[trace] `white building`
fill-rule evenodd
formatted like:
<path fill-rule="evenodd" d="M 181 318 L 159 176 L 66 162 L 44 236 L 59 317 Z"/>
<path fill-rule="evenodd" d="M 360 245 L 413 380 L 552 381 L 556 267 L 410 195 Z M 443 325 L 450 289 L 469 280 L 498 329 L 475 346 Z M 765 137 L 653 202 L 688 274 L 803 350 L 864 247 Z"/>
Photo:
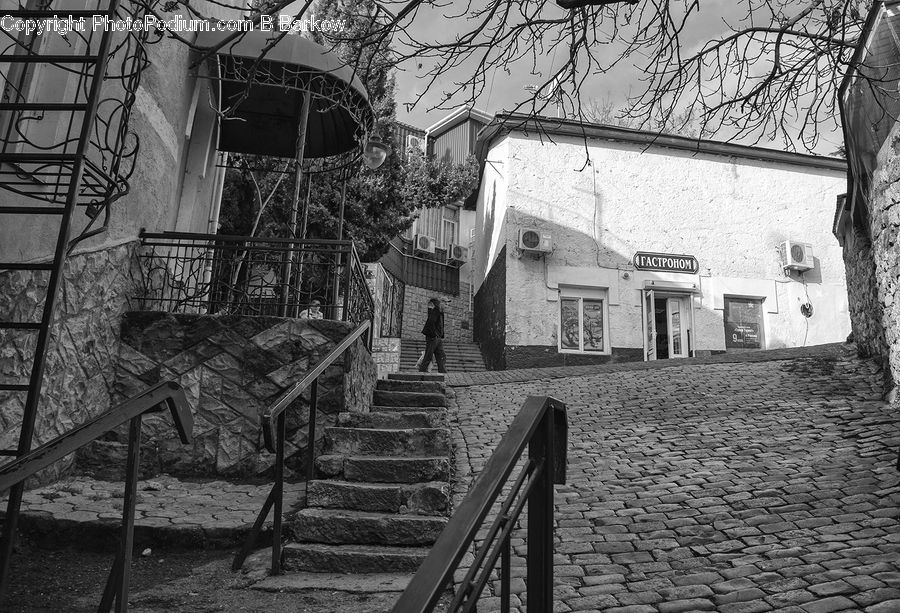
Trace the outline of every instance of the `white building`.
<path fill-rule="evenodd" d="M 791 347 L 843 341 L 850 331 L 842 253 L 831 231 L 835 199 L 846 190 L 846 164 L 842 160 L 553 119 L 530 119 L 523 115 L 499 115 L 480 135 L 476 150 L 483 169 L 477 207 L 474 276 L 475 292 L 475 336 L 491 369 L 696 356 L 722 352 Z"/>

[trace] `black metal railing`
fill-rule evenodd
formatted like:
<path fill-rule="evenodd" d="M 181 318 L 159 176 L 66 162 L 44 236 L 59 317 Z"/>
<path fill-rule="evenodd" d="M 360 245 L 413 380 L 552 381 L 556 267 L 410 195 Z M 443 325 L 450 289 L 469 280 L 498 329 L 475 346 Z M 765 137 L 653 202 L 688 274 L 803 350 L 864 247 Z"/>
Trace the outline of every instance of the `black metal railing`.
<path fill-rule="evenodd" d="M 190 444 L 193 418 L 182 387 L 174 381 L 166 381 L 156 385 L 30 452 L 15 461 L 0 468 L 0 494 L 12 488 L 7 514 L 4 521 L 0 567 L 0 600 L 5 590 L 16 533 L 21 499 L 21 489 L 16 487 L 31 476 L 123 424 L 129 422 L 127 462 L 122 518 L 121 541 L 103 593 L 98 612 L 111 611 L 114 604 L 116 613 L 127 612 L 136 501 L 136 488 L 139 474 L 141 425 L 144 414 L 167 409 L 171 411 L 175 427 L 183 444 Z"/>
<path fill-rule="evenodd" d="M 352 241 L 308 239 L 265 238 L 170 232 L 142 234 L 143 289 L 140 298 L 143 310 L 215 314 L 267 315 L 308 318 L 320 317 L 357 323 L 373 318 L 374 302 L 367 288 L 363 269 Z M 318 302 L 318 309 L 311 309 Z"/>
<path fill-rule="evenodd" d="M 271 452 L 275 453 L 274 483 L 241 550 L 235 557 L 232 568 L 237 571 L 258 542 L 264 523 L 273 507 L 273 541 L 271 575 L 281 574 L 281 541 L 283 506 L 285 445 L 286 433 L 286 411 L 306 389 L 310 389 L 307 445 L 305 466 L 307 483 L 314 477 L 317 408 L 319 376 L 351 347 L 363 335 L 370 337 L 371 322 L 367 320 L 361 323 L 298 381 L 293 387 L 282 394 L 276 402 L 262 414 L 262 428 L 265 446 Z"/>
<path fill-rule="evenodd" d="M 553 560 L 554 484 L 565 483 L 567 434 L 566 405 L 550 397 L 529 397 L 468 493 L 393 609 L 394 613 L 423 613 L 433 611 L 464 556 L 473 544 L 495 502 L 501 494 L 527 445 L 528 456 L 476 551 L 466 576 L 456 588 L 448 612 L 475 611 L 478 599 L 489 581 L 499 558 L 500 610 L 507 613 L 510 609 L 511 546 L 510 538 L 527 504 L 527 612 L 545 613 L 553 610 Z"/>
<path fill-rule="evenodd" d="M 455 295 L 459 295 L 459 267 L 430 259 L 419 257 L 405 253 L 392 242 L 388 250 L 379 261 L 388 272 L 405 283 L 410 285 L 444 293 Z"/>

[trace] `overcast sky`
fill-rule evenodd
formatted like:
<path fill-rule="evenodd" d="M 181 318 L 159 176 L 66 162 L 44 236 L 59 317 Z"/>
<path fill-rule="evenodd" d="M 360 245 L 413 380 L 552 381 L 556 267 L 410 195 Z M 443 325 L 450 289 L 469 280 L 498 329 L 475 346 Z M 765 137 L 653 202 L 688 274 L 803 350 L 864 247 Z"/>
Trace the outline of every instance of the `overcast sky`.
<path fill-rule="evenodd" d="M 413 103 L 425 88 L 426 80 L 422 78 L 429 66 L 418 69 L 415 62 L 408 62 L 397 71 L 396 99 L 398 120 L 424 129 L 440 119 L 450 111 L 431 110 L 442 102 L 444 92 L 449 90 L 463 72 L 471 72 L 471 67 L 462 66 L 453 74 L 443 74 L 412 110 L 407 110 L 405 103 Z M 490 77 L 484 91 L 477 100 L 477 107 L 492 114 L 505 109 L 511 109 L 532 95 L 524 89 L 526 85 L 544 83 L 553 69 L 564 61 L 561 46 L 554 57 L 551 52 L 540 68 L 543 77 L 530 75 L 530 61 L 517 66 L 511 66 L 508 74 L 500 68 Z M 704 43 L 727 31 L 726 21 L 733 26 L 740 26 L 748 4 L 731 0 L 702 0 L 700 11 L 691 16 L 690 26 L 682 33 L 683 54 L 695 51 Z M 642 92 L 641 71 L 632 61 L 627 64 L 623 63 L 610 72 L 589 77 L 582 91 L 582 104 L 593 98 L 601 101 L 610 100 L 615 108 L 621 108 L 628 96 Z M 429 13 L 419 12 L 410 30 L 419 41 L 448 41 L 471 28 L 464 17 L 444 17 L 459 12 L 464 3 L 454 0 L 446 7 Z M 839 132 L 824 136 L 817 150 L 822 154 L 832 154 L 843 142 Z M 464 102 L 464 98 L 459 97 L 443 104 L 444 107 L 455 107 Z M 760 142 L 759 145 L 783 149 L 781 141 L 772 143 Z M 615 46 L 609 45 L 601 53 L 616 54 Z M 728 134 L 717 134 L 712 137 L 718 140 L 727 140 Z M 548 1 L 551 13 L 559 10 L 552 1 Z M 549 106 L 544 114 L 553 114 L 556 110 Z"/>
<path fill-rule="evenodd" d="M 406 110 L 405 103 L 412 103 L 425 87 L 425 80 L 420 77 L 428 66 L 420 70 L 410 62 L 397 72 L 397 86 L 398 120 L 423 128 L 440 119 L 447 111 L 428 110 L 441 102 L 443 92 L 451 88 L 455 79 L 453 74 L 443 74 L 411 112 Z M 526 85 L 543 82 L 552 69 L 564 61 L 562 54 L 563 46 L 555 54 L 545 58 L 545 65 L 540 67 L 544 79 L 530 74 L 530 62 L 511 67 L 510 74 L 498 69 L 477 102 L 478 107 L 492 114 L 504 109 L 510 109 L 532 95 L 524 89 Z M 599 100 L 609 99 L 618 108 L 631 93 L 638 93 L 641 87 L 640 79 L 641 73 L 633 64 L 621 65 L 609 73 L 590 77 L 582 93 L 583 102 L 593 97 Z M 727 18 L 733 23 L 741 16 L 741 9 L 737 3 L 720 0 L 707 0 L 702 3 L 701 12 L 692 17 L 692 27 L 685 34 L 684 41 L 692 48 L 724 30 L 723 18 Z M 451 36 L 467 31 L 470 26 L 463 17 L 450 19 L 443 16 L 459 12 L 458 8 L 462 3 L 457 0 L 441 10 L 418 14 L 411 30 L 418 40 L 449 40 Z M 463 99 L 452 100 L 443 106 L 457 106 Z M 615 48 L 609 47 L 603 53 L 615 54 Z M 552 11 L 560 10 L 553 6 Z"/>

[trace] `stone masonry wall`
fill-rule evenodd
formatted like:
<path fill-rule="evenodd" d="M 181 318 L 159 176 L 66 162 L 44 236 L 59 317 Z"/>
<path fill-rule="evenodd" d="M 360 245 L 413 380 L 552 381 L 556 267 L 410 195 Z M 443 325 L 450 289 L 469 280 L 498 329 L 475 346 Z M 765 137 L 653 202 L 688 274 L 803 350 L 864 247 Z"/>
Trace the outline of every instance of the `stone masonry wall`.
<path fill-rule="evenodd" d="M 135 254 L 137 242 L 70 256 L 66 264 L 47 359 L 33 447 L 50 440 L 111 407 L 110 388 L 112 384 L 119 341 L 118 333 L 122 314 L 129 309 L 129 297 L 135 294 L 140 274 Z M 0 273 L 0 314 L 4 320 L 39 321 L 49 272 L 7 271 Z M 7 382 L 27 382 L 37 336 L 36 332 L 0 331 L 0 380 Z M 15 448 L 18 441 L 26 394 L 0 392 L 0 448 Z M 70 458 L 43 473 L 41 480 L 51 479 L 72 462 Z"/>
<path fill-rule="evenodd" d="M 502 370 L 506 368 L 505 356 L 506 302 L 506 247 L 504 246 L 501 250 L 474 298 L 475 317 L 474 338 L 479 345 L 485 365 L 490 370 Z"/>
<path fill-rule="evenodd" d="M 879 155 L 878 166 L 873 178 L 869 204 L 869 212 L 872 260 L 874 264 L 874 287 L 871 281 L 860 280 L 867 289 L 850 290 L 855 294 L 853 299 L 858 305 L 871 304 L 873 287 L 877 298 L 877 304 L 870 306 L 858 320 L 868 322 L 860 326 L 858 342 L 873 350 L 881 349 L 888 362 L 893 382 L 900 381 L 900 285 L 900 250 L 897 245 L 900 240 L 900 177 L 900 123 L 894 129 Z M 884 331 L 884 345 L 879 338 L 877 312 L 881 315 L 880 324 Z M 858 313 L 864 312 L 861 306 Z"/>
<path fill-rule="evenodd" d="M 427 303 L 430 298 L 440 298 L 445 316 L 445 341 L 454 342 L 471 342 L 473 337 L 472 326 L 473 315 L 469 308 L 469 300 L 470 284 L 460 280 L 458 295 L 447 294 L 410 285 L 405 285 L 403 317 L 402 338 L 423 338 L 421 332 L 427 318 Z"/>
<path fill-rule="evenodd" d="M 882 306 L 878 297 L 878 286 L 873 248 L 866 229 L 854 228 L 844 236 L 844 258 L 848 289 L 848 303 L 854 339 L 861 357 L 879 357 L 886 360 L 888 352 L 882 320 Z"/>
<path fill-rule="evenodd" d="M 264 450 L 259 416 L 289 387 L 354 328 L 351 324 L 324 320 L 300 320 L 283 318 L 131 312 L 124 317 L 114 395 L 120 401 L 163 379 L 175 379 L 184 386 L 194 414 L 193 445 L 187 448 L 179 443 L 167 415 L 161 414 L 146 417 L 142 447 L 147 455 L 147 463 L 158 471 L 186 475 L 256 476 L 269 470 L 275 457 Z M 375 366 L 360 340 L 346 355 L 320 377 L 318 394 L 317 445 L 321 443 L 325 425 L 334 425 L 340 410 L 367 411 L 375 379 Z M 288 444 L 285 456 L 294 458 L 290 466 L 301 471 L 302 450 L 307 447 L 309 389 L 287 413 Z M 114 438 L 113 443 L 124 442 L 124 431 Z"/>

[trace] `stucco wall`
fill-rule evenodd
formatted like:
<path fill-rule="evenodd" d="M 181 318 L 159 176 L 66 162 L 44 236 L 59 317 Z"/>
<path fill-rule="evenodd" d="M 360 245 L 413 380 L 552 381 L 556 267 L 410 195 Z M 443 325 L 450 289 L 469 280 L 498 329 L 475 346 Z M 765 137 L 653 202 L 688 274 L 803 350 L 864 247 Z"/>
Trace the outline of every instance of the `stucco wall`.
<path fill-rule="evenodd" d="M 476 206 L 475 227 L 477 228 L 473 251 L 470 256 L 474 274 L 474 292 L 478 292 L 481 285 L 506 242 L 506 221 L 508 185 L 508 177 L 506 173 L 508 166 L 508 139 L 502 139 L 491 147 L 484 165 Z"/>
<path fill-rule="evenodd" d="M 766 346 L 770 348 L 841 341 L 850 333 L 842 254 L 830 227 L 836 195 L 846 190 L 846 175 L 837 171 L 657 148 L 644 151 L 640 145 L 612 142 L 590 142 L 592 165 L 580 171 L 586 158 L 581 139 L 554 136 L 555 144 L 513 132 L 490 148 L 479 200 L 479 219 L 485 222 L 478 253 L 492 254 L 507 245 L 507 346 L 557 345 L 559 284 L 609 288 L 610 345 L 614 348 L 642 347 L 641 289 L 647 280 L 690 282 L 703 293 L 695 302 L 696 350 L 724 351 L 723 294 L 764 298 Z M 635 272 L 630 261 L 636 251 L 692 254 L 700 261 L 699 275 Z M 801 275 L 785 276 L 776 246 L 788 239 L 812 244 L 817 268 Z M 534 227 L 553 234 L 554 252 L 541 258 L 517 250 L 518 227 Z M 808 321 L 798 309 L 808 293 L 815 312 Z"/>

